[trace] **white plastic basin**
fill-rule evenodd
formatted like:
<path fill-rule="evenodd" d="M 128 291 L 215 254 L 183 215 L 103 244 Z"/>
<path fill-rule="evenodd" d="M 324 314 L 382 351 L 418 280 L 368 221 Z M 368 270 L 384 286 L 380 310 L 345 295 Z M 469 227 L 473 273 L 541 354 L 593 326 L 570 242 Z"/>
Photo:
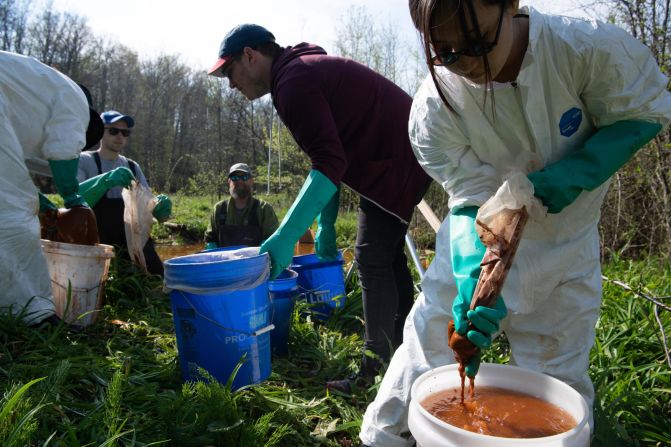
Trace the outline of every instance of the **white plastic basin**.
<path fill-rule="evenodd" d="M 497 387 L 528 394 L 549 402 L 562 408 L 572 415 L 578 423 L 573 429 L 556 435 L 546 437 L 521 439 L 517 438 L 505 438 L 485 435 L 468 431 L 449 424 L 434 416 L 421 406 L 420 402 L 433 393 L 462 386 L 456 364 L 448 365 L 431 370 L 418 377 L 412 387 L 408 422 L 410 430 L 419 447 L 570 447 L 588 447 L 590 440 L 589 414 L 586 402 L 578 392 L 563 382 L 547 375 L 513 366 L 482 363 L 475 381 L 476 387 L 481 386 Z"/>

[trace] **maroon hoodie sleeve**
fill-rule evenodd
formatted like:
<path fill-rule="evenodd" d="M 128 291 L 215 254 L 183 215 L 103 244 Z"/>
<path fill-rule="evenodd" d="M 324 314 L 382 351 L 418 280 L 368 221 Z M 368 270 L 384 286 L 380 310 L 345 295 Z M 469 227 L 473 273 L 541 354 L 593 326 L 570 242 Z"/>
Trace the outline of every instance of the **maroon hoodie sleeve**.
<path fill-rule="evenodd" d="M 344 149 L 338 134 L 328 101 L 319 85 L 319 79 L 311 71 L 311 67 L 303 64 L 296 64 L 290 69 L 285 71 L 278 82 L 274 95 L 274 101 L 278 113 L 300 147 L 307 153 L 311 160 L 312 168 L 319 171 L 330 179 L 335 185 L 339 185 L 342 178 L 347 168 L 347 161 Z"/>

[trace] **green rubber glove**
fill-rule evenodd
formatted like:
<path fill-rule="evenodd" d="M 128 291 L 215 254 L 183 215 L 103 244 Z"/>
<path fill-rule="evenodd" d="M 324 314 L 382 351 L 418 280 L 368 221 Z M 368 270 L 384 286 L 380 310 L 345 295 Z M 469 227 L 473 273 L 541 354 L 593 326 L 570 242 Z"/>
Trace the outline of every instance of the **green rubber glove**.
<path fill-rule="evenodd" d="M 205 245 L 204 250 L 209 250 L 213 249 L 218 248 L 218 244 L 214 242 L 207 242 Z"/>
<path fill-rule="evenodd" d="M 88 206 L 84 198 L 79 193 L 79 184 L 77 180 L 77 173 L 79 161 L 79 157 L 69 160 L 48 160 L 49 165 L 53 175 L 54 183 L 59 194 L 64 200 L 64 207 L 69 208 L 77 206 Z"/>
<path fill-rule="evenodd" d="M 90 206 L 96 205 L 104 196 L 110 188 L 117 187 L 129 187 L 135 178 L 131 170 L 125 167 L 118 167 L 107 172 L 88 179 L 79 184 L 79 192 Z"/>
<path fill-rule="evenodd" d="M 271 260 L 271 268 L 270 279 L 275 279 L 284 269 L 290 265 L 293 255 L 294 245 L 337 191 L 337 186 L 318 170 L 311 170 L 306 179 L 302 188 L 294 202 L 282 221 L 279 227 L 260 247 L 260 253 L 268 252 Z"/>
<path fill-rule="evenodd" d="M 480 349 L 484 349 L 490 347 L 492 343 L 492 335 L 498 331 L 500 326 L 500 322 L 507 314 L 507 309 L 501 296 L 499 296 L 495 304 L 494 308 L 483 306 L 476 307 L 476 309 L 467 311 L 467 318 L 478 330 L 471 330 L 467 332 L 467 338 Z"/>
<path fill-rule="evenodd" d="M 480 273 L 480 264 L 484 256 L 486 249 L 480 240 L 476 231 L 475 220 L 478 211 L 478 207 L 467 207 L 455 211 L 450 214 L 450 242 L 453 273 L 458 293 L 454 300 L 452 308 L 455 329 L 460 335 L 465 336 L 474 344 L 480 348 L 491 346 L 491 335 L 498 330 L 499 322 L 507 313 L 502 297 L 498 297 L 494 309 L 480 306 L 473 310 L 469 310 L 470 304 Z M 475 377 L 479 368 L 480 355 L 472 359 L 466 367 L 466 374 L 470 377 Z M 469 321 L 477 330 L 469 329 Z"/>
<path fill-rule="evenodd" d="M 318 258 L 323 262 L 336 260 L 338 256 L 336 241 L 335 223 L 338 213 L 339 207 L 340 189 L 338 188 L 324 208 L 321 211 L 317 219 L 318 225 L 318 229 L 315 236 L 315 250 Z"/>
<path fill-rule="evenodd" d="M 620 121 L 600 129 L 586 141 L 583 147 L 569 154 L 561 160 L 547 166 L 541 170 L 529 174 L 528 177 L 534 186 L 535 194 L 548 208 L 548 213 L 558 213 L 573 202 L 583 190 L 591 191 L 605 182 L 633 156 L 637 151 L 651 140 L 663 127 L 657 123 L 629 120 L 631 121 Z"/>
<path fill-rule="evenodd" d="M 157 204 L 152 212 L 153 216 L 160 222 L 164 222 L 170 217 L 172 209 L 172 204 L 170 199 L 166 195 L 160 194 L 156 196 Z"/>
<path fill-rule="evenodd" d="M 38 211 L 43 212 L 47 210 L 57 210 L 58 209 L 54 203 L 49 200 L 46 196 L 39 192 L 38 191 L 39 200 L 39 204 L 40 206 Z"/>

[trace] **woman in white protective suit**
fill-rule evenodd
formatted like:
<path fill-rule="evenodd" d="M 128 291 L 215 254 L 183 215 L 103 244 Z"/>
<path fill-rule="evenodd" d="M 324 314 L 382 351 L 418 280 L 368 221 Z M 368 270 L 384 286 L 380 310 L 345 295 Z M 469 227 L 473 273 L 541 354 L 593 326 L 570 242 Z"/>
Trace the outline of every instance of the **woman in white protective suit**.
<path fill-rule="evenodd" d="M 66 208 L 82 207 L 77 214 L 86 215 L 92 212 L 78 191 L 77 172 L 80 151 L 86 146 L 94 144 L 102 135 L 102 123 L 96 113 L 90 109 L 84 91 L 73 81 L 57 71 L 33 59 L 18 54 L 0 51 L 0 223 L 0 312 L 22 315 L 27 324 L 36 324 L 53 317 L 55 311 L 52 299 L 51 284 L 46 262 L 40 246 L 39 207 L 38 190 L 31 180 L 25 159 L 47 160 L 58 192 L 63 197 Z"/>
<path fill-rule="evenodd" d="M 491 335 L 501 329 L 511 344 L 511 363 L 556 377 L 578 390 L 591 408 L 595 394 L 587 370 L 601 298 L 598 220 L 610 177 L 671 120 L 671 98 L 666 89 L 667 81 L 647 48 L 618 27 L 601 22 L 546 15 L 531 8 L 518 8 L 517 0 L 409 0 L 411 16 L 423 40 L 430 73 L 414 97 L 409 124 L 410 139 L 420 164 L 449 194 L 450 214 L 437 233 L 436 256 L 425 276 L 420 294 L 406 322 L 403 343 L 396 351 L 373 402 L 366 410 L 360 434 L 363 445 L 391 447 L 413 445 L 407 423 L 411 384 L 421 373 L 455 361 L 447 340 L 447 323 L 454 318 L 456 330 L 482 349 L 491 345 Z M 474 219 L 478 208 L 490 198 L 512 170 L 524 173 L 548 212 L 541 220 L 529 221 L 496 308 L 468 310 L 485 249 L 475 233 Z M 468 376 L 476 375 L 480 360 L 476 358 L 465 368 Z M 477 330 L 467 330 L 469 320 Z"/>

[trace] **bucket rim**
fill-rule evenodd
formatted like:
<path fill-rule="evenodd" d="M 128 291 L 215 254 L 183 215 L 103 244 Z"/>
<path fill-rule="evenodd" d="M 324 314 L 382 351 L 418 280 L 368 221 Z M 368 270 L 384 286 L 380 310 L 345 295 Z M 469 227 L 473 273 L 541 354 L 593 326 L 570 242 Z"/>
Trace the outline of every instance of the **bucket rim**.
<path fill-rule="evenodd" d="M 278 283 L 295 281 L 298 277 L 298 273 L 294 270 L 290 268 L 285 268 L 287 269 L 283 270 L 277 278 L 272 280 L 269 280 L 270 283 L 274 283 L 278 282 L 280 282 Z M 289 273 L 289 277 L 281 278 L 280 277 L 285 273 Z"/>
<path fill-rule="evenodd" d="M 207 261 L 197 262 L 178 262 L 183 261 L 193 257 L 197 257 L 222 251 L 213 250 L 211 251 L 206 251 L 172 258 L 163 262 L 166 267 L 177 268 L 187 266 L 201 266 L 218 264 L 222 264 L 230 262 L 258 262 L 261 257 L 269 258 L 269 254 L 266 252 L 251 256 L 242 258 L 228 259 L 215 259 Z"/>
<path fill-rule="evenodd" d="M 269 292 L 273 293 L 293 291 L 298 289 L 298 272 L 289 268 L 283 270 L 277 278 L 273 280 L 268 280 L 268 286 Z M 279 278 L 286 273 L 290 276 L 285 278 Z"/>
<path fill-rule="evenodd" d="M 114 248 L 112 245 L 98 243 L 94 245 L 73 244 L 69 243 L 52 241 L 47 239 L 40 239 L 41 246 L 43 250 L 50 252 L 67 255 L 75 255 L 87 257 L 103 257 L 110 258 L 115 257 Z"/>
<path fill-rule="evenodd" d="M 506 365 L 491 363 L 482 363 L 479 370 L 480 372 L 487 369 L 498 370 L 517 370 L 527 374 L 541 376 L 564 387 L 566 391 L 575 393 L 580 399 L 582 409 L 585 416 L 571 429 L 564 432 L 549 436 L 532 438 L 505 438 L 473 432 L 450 424 L 440 419 L 432 414 L 422 406 L 416 397 L 418 389 L 422 382 L 437 374 L 449 371 L 458 374 L 458 364 L 454 363 L 431 369 L 427 371 L 415 379 L 411 388 L 411 400 L 410 405 L 414 406 L 418 412 L 438 426 L 452 430 L 463 436 L 474 436 L 476 440 L 480 439 L 484 442 L 505 439 L 513 439 L 517 445 L 534 444 L 538 444 L 539 440 L 543 440 L 546 442 L 556 441 L 576 435 L 582 430 L 589 419 L 589 410 L 583 397 L 574 389 L 564 382 L 549 375 L 513 365 Z"/>
<path fill-rule="evenodd" d="M 315 253 L 294 256 L 291 263 L 290 268 L 293 269 L 304 269 L 324 267 L 336 265 L 342 265 L 344 261 L 341 250 L 338 251 L 338 256 L 335 260 L 327 261 L 321 261 Z"/>

